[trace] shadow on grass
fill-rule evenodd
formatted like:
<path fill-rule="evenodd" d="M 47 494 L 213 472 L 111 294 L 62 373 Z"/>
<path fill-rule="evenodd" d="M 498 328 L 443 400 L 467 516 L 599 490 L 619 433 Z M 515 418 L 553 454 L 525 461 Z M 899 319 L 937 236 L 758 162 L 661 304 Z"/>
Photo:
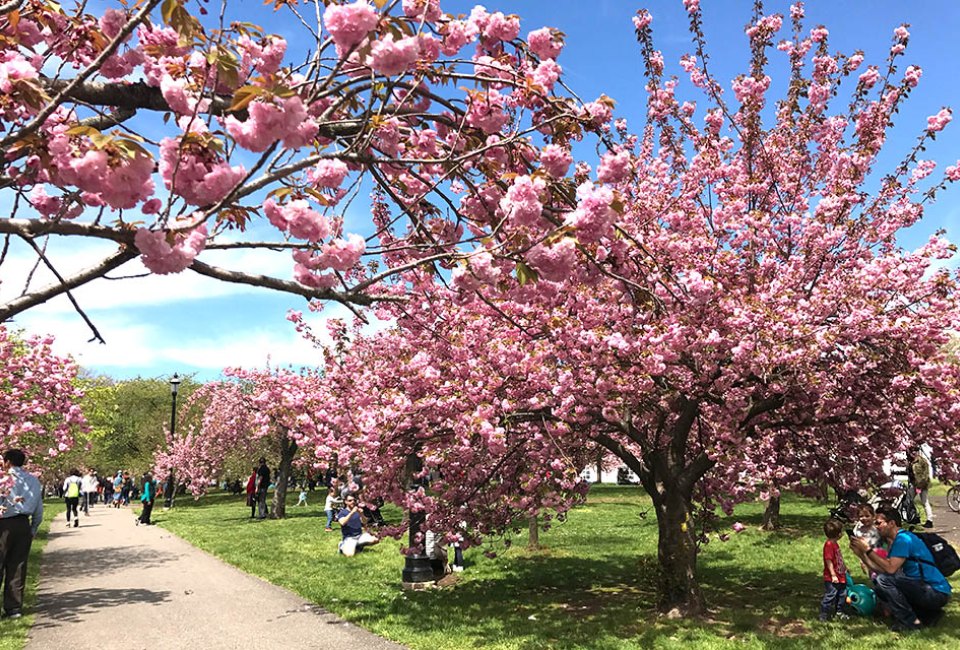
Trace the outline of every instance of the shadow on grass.
<path fill-rule="evenodd" d="M 586 561 L 577 558 L 531 557 L 509 563 L 498 578 L 464 580 L 452 590 L 407 593 L 407 599 L 384 603 L 381 610 L 375 602 L 366 602 L 362 624 L 383 616 L 398 620 L 415 635 L 429 635 L 455 621 L 472 639 L 509 639 L 520 648 L 602 648 L 626 641 L 639 647 L 654 647 L 656 639 L 695 640 L 706 631 L 712 639 L 755 640 L 771 647 L 803 648 L 828 647 L 840 624 L 820 625 L 816 620 L 820 593 L 816 575 L 788 569 L 746 571 L 730 566 L 707 567 L 699 573 L 710 613 L 701 620 L 667 619 L 656 614 L 656 558 L 649 556 L 631 560 L 608 558 Z M 935 647 L 960 647 L 955 611 L 951 610 L 939 627 L 918 636 Z M 897 639 L 879 622 L 861 619 L 843 624 L 842 634 L 860 636 L 875 634 L 878 644 Z"/>

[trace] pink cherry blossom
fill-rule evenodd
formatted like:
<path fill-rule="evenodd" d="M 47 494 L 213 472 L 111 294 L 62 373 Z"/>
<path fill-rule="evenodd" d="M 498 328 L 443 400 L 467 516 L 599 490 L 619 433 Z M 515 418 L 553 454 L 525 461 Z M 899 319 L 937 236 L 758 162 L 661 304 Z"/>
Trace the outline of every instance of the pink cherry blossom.
<path fill-rule="evenodd" d="M 555 178 L 560 178 L 564 177 L 573 161 L 571 153 L 566 149 L 558 145 L 551 144 L 547 146 L 542 150 L 540 158 L 541 164 L 546 172 L 551 176 Z"/>
<path fill-rule="evenodd" d="M 308 174 L 308 178 L 311 183 L 320 187 L 329 188 L 336 188 L 341 185 L 348 172 L 348 167 L 343 161 L 334 159 L 326 159 L 318 162 L 316 166 Z"/>
<path fill-rule="evenodd" d="M 421 19 L 428 22 L 434 22 L 440 19 L 442 14 L 439 0 L 403 0 L 402 7 L 405 15 L 410 18 Z"/>
<path fill-rule="evenodd" d="M 321 268 L 329 268 L 337 271 L 346 272 L 358 263 L 365 250 L 366 246 L 364 239 L 360 236 L 355 234 L 350 234 L 344 239 L 336 239 L 321 247 L 321 252 L 316 259 L 316 267 Z"/>
<path fill-rule="evenodd" d="M 509 220 L 517 226 L 534 226 L 538 224 L 543 207 L 539 195 L 546 186 L 541 179 L 533 178 L 529 176 L 520 176 L 515 179 L 504 197 L 500 202 L 500 208 Z"/>
<path fill-rule="evenodd" d="M 616 183 L 625 180 L 629 175 L 631 171 L 631 157 L 629 151 L 621 151 L 616 153 L 605 154 L 602 158 L 597 171 L 597 176 L 599 181 L 605 183 Z"/>
<path fill-rule="evenodd" d="M 942 130 L 952 119 L 952 111 L 948 108 L 943 108 L 935 115 L 927 118 L 927 131 L 932 132 L 937 132 Z"/>
<path fill-rule="evenodd" d="M 48 468 L 49 459 L 74 447 L 77 434 L 86 433 L 88 426 L 79 404 L 83 394 L 77 376 L 79 367 L 70 359 L 58 356 L 52 351 L 53 338 L 39 336 L 21 337 L 0 324 L 0 365 L 3 369 L 4 388 L 0 393 L 0 442 L 4 449 L 20 448 L 28 455 L 28 468 L 35 473 Z M 9 485 L 0 482 L 0 497 L 4 494 Z"/>
<path fill-rule="evenodd" d="M 190 266 L 194 259 L 205 247 L 207 235 L 206 226 L 201 224 L 187 231 L 153 231 L 143 228 L 139 228 L 136 233 L 135 242 L 141 253 L 141 261 L 152 273 L 163 274 L 178 273 Z"/>
<path fill-rule="evenodd" d="M 532 31 L 527 35 L 527 40 L 531 50 L 541 59 L 556 59 L 562 50 L 564 44 L 562 39 L 556 31 L 546 27 Z"/>
<path fill-rule="evenodd" d="M 326 7 L 323 16 L 324 25 L 333 39 L 339 52 L 343 53 L 355 46 L 375 28 L 379 20 L 376 10 L 366 0 L 358 0 L 352 3 L 343 5 L 331 4 Z"/>
<path fill-rule="evenodd" d="M 381 39 L 374 42 L 371 52 L 372 66 L 377 73 L 389 76 L 399 74 L 407 70 L 417 59 L 419 52 L 419 41 L 416 36 L 406 37 L 395 41 L 393 34 L 388 34 Z"/>

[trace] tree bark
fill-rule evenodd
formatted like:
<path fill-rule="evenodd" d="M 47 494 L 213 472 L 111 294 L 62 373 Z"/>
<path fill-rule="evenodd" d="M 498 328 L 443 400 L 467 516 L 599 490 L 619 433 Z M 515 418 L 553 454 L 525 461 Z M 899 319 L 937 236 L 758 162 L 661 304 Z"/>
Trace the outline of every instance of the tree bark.
<path fill-rule="evenodd" d="M 292 467 L 292 462 L 298 448 L 296 442 L 291 439 L 286 431 L 280 440 L 280 462 L 276 476 L 276 485 L 273 500 L 273 507 L 272 518 L 279 519 L 285 518 L 286 496 L 290 476 Z"/>
<path fill-rule="evenodd" d="M 771 496 L 767 503 L 763 516 L 762 529 L 768 531 L 778 530 L 781 526 L 780 519 L 780 496 L 775 497 Z"/>
<path fill-rule="evenodd" d="M 668 489 L 653 497 L 659 528 L 658 553 L 659 566 L 658 589 L 658 610 L 672 617 L 700 616 L 705 610 L 705 602 L 697 577 L 697 551 L 696 528 L 691 516 L 692 508 L 690 497 Z"/>
<path fill-rule="evenodd" d="M 603 454 L 601 453 L 597 456 L 596 467 L 597 476 L 595 482 L 598 484 L 602 484 L 602 464 Z"/>
<path fill-rule="evenodd" d="M 528 520 L 528 528 L 529 532 L 528 541 L 528 549 L 533 550 L 540 550 L 539 535 L 539 522 L 537 516 L 531 516 Z"/>

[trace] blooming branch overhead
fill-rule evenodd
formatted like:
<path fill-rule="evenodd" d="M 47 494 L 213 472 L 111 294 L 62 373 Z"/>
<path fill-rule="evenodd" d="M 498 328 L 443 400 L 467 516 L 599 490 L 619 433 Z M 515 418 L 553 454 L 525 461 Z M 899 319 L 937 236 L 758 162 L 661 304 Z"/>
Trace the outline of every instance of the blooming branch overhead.
<path fill-rule="evenodd" d="M 571 143 L 590 131 L 602 132 L 611 112 L 602 101 L 584 105 L 561 88 L 563 34 L 548 28 L 534 29 L 524 41 L 519 17 L 477 7 L 465 18 L 443 13 L 437 1 L 325 3 L 312 23 L 293 1 L 275 5 L 297 19 L 299 51 L 247 21 L 248 6 L 224 8 L 236 22 L 208 20 L 203 3 L 192 0 L 148 0 L 134 5 L 118 4 L 98 17 L 44 0 L 25 0 L 0 19 L 3 54 L 0 66 L 2 145 L 7 155 L 0 164 L 0 189 L 15 208 L 0 220 L 0 233 L 30 242 L 54 235 L 112 242 L 117 249 L 84 271 L 0 305 L 4 319 L 105 274 L 138 256 L 150 271 L 164 275 L 189 269 L 214 278 L 354 304 L 396 299 L 399 290 L 388 282 L 394 270 L 459 256 L 459 246 L 490 236 L 513 253 L 510 210 L 496 208 L 514 176 L 535 179 L 536 192 L 567 191 Z M 204 250 L 270 250 L 292 255 L 290 277 L 266 277 L 246 268 L 223 268 L 199 261 Z M 352 197 L 373 191 L 372 217 L 360 220 L 349 208 Z M 57 259 L 36 247 L 46 264 L 56 270 Z"/>

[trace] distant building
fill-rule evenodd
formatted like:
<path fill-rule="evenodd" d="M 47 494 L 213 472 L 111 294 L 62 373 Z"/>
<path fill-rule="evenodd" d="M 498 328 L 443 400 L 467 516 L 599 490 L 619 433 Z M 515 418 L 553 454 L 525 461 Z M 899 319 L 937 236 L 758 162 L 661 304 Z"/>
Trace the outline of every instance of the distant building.
<path fill-rule="evenodd" d="M 601 473 L 601 483 L 610 484 L 639 484 L 639 478 L 625 465 L 621 465 L 610 468 L 604 468 Z M 580 474 L 581 478 L 586 481 L 592 483 L 597 482 L 596 477 L 596 464 L 592 464 L 583 469 Z"/>

